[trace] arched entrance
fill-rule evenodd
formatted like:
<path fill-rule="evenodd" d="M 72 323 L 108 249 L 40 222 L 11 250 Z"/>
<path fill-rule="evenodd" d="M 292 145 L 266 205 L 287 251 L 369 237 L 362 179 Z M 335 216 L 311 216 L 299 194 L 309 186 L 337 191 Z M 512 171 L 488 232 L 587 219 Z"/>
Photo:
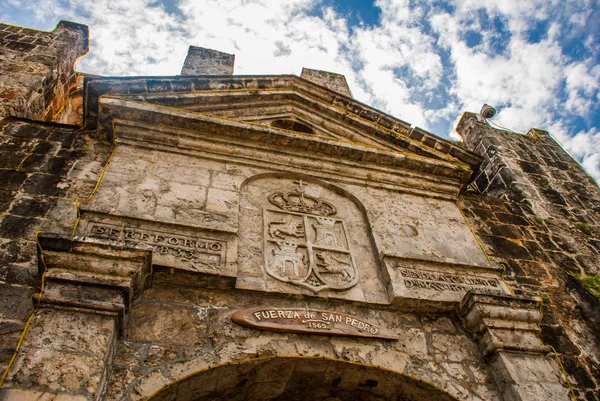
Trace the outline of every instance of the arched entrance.
<path fill-rule="evenodd" d="M 456 399 L 435 386 L 410 377 L 376 367 L 335 360 L 321 358 L 283 357 L 270 357 L 251 360 L 239 363 L 218 366 L 185 377 L 171 384 L 149 397 L 150 401 L 215 401 L 220 400 L 243 401 L 267 400 L 280 401 L 421 401 L 456 401 Z"/>

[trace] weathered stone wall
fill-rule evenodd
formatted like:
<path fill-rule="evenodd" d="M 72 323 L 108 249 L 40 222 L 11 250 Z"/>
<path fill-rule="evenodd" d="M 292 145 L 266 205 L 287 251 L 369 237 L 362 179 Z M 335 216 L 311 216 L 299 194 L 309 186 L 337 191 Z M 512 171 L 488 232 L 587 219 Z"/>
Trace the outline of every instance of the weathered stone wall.
<path fill-rule="evenodd" d="M 466 112 L 457 129 L 464 139 L 466 147 L 483 156 L 485 160 L 480 171 L 475 174 L 474 186 L 483 196 L 473 192 L 462 195 L 458 203 L 471 223 L 494 262 L 505 267 L 505 279 L 516 292 L 540 295 L 544 300 L 543 309 L 544 315 L 541 337 L 546 344 L 553 346 L 560 355 L 561 360 L 580 399 L 585 400 L 597 400 L 600 384 L 600 317 L 598 313 L 600 303 L 577 278 L 583 276 L 598 276 L 600 263 L 599 247 L 600 201 L 600 188 L 546 131 L 534 130 L 524 135 L 493 129 L 486 124 L 478 122 L 475 115 Z"/>
<path fill-rule="evenodd" d="M 235 290 L 233 282 L 227 280 L 227 269 L 200 271 L 193 265 L 186 276 L 183 263 L 176 263 L 176 274 L 168 266 L 169 260 L 160 258 L 162 244 L 168 236 L 151 239 L 161 242 L 155 251 L 155 262 L 168 267 L 155 267 L 151 285 L 130 306 L 125 332 L 120 334 L 115 319 L 102 313 L 78 312 L 63 308 L 75 306 L 62 301 L 58 309 L 41 308 L 33 319 L 18 356 L 9 373 L 3 394 L 7 397 L 31 397 L 46 392 L 71 395 L 76 399 L 91 399 L 104 396 L 108 399 L 144 399 L 167 384 L 207 367 L 251 358 L 278 355 L 321 357 L 383 367 L 434 384 L 460 399 L 501 400 L 499 392 L 477 347 L 454 315 L 410 314 L 387 306 L 386 292 L 381 299 L 357 298 L 358 302 L 379 302 L 381 306 L 331 304 L 327 298 L 302 300 L 305 308 L 351 311 L 361 318 L 380 323 L 401 334 L 399 341 L 323 337 L 266 332 L 243 328 L 230 322 L 232 311 L 257 304 L 285 308 L 297 305 L 297 300 Z M 20 143 L 20 158 L 4 172 L 10 176 L 19 173 L 20 180 L 11 193 L 0 227 L 6 246 L 6 257 L 24 258 L 8 264 L 10 272 L 28 272 L 25 284 L 7 276 L 6 297 L 1 307 L 8 324 L 4 358 L 10 358 L 32 306 L 31 298 L 39 289 L 34 238 L 38 228 L 46 234 L 69 236 L 75 220 L 75 196 L 84 199 L 91 192 L 109 152 L 109 145 L 97 143 L 71 127 L 6 120 L 2 138 L 9 144 Z M 163 230 L 172 230 L 177 226 L 194 224 L 203 229 L 236 231 L 240 206 L 237 200 L 247 177 L 264 171 L 235 163 L 173 154 L 165 158 L 164 153 L 121 144 L 117 149 L 92 201 L 82 205 L 83 219 L 80 225 L 80 238 L 103 237 L 89 230 L 90 215 L 116 221 L 124 218 L 133 228 L 136 220 L 145 220 L 139 231 L 147 229 L 150 221 Z M 65 275 L 65 268 L 84 272 L 99 263 L 77 258 L 63 261 L 59 255 L 47 246 L 44 257 L 50 269 L 47 275 L 44 303 L 53 297 L 73 296 L 78 303 L 91 294 L 97 304 L 104 295 L 64 286 L 75 277 Z M 424 206 L 415 196 L 393 197 L 389 202 L 401 203 L 437 216 L 462 237 L 469 235 L 454 205 L 449 201 L 429 199 Z M 385 193 L 349 185 L 360 198 L 374 200 L 365 203 L 379 235 L 380 247 L 396 248 L 385 233 L 387 221 L 381 216 L 387 208 L 400 209 L 398 204 L 375 210 L 376 199 L 385 199 Z M 431 238 L 430 246 L 443 246 L 432 233 L 434 220 L 411 221 L 406 213 L 418 213 L 398 210 L 397 222 L 404 221 L 407 242 L 419 232 Z M 29 209 L 33 216 L 23 216 L 19 205 L 25 201 L 46 206 L 43 210 Z M 370 272 L 363 266 L 361 272 L 371 293 L 375 287 L 368 280 L 380 280 L 376 271 Z M 457 262 L 466 257 L 465 249 L 478 247 L 472 242 L 465 245 L 450 261 Z M 221 280 L 198 280 L 199 273 L 221 275 Z M 232 277 L 238 277 L 238 263 L 230 263 Z M 311 293 L 289 288 L 284 293 Z M 224 255 L 235 261 L 235 252 Z M 334 194 L 318 194 L 330 200 Z M 38 164 L 23 164 L 29 158 Z M 199 388 L 198 395 L 211 388 Z M 220 239 L 231 242 L 231 235 Z M 327 379 L 334 384 L 338 376 Z M 109 233 L 108 242 L 116 243 Z M 448 252 L 439 248 L 440 256 Z"/>
<path fill-rule="evenodd" d="M 268 332 L 245 328 L 231 323 L 231 314 L 237 309 L 267 304 L 284 309 L 297 306 L 297 301 L 256 295 L 251 292 L 239 292 L 234 295 L 230 292 L 173 286 L 162 281 L 169 276 L 167 271 L 156 276 L 152 288 L 144 292 L 143 298 L 138 301 L 132 313 L 130 330 L 126 340 L 120 343 L 106 400 L 121 400 L 124 394 L 130 394 L 131 399 L 143 399 L 173 381 L 214 365 L 266 356 L 295 356 L 328 358 L 377 366 L 411 376 L 439 386 L 460 399 L 500 400 L 498 391 L 488 374 L 485 362 L 478 354 L 477 347 L 454 319 L 448 317 L 406 314 L 385 308 L 353 307 L 353 313 L 362 318 L 382 322 L 400 334 L 400 340 L 392 341 Z M 321 299 L 302 302 L 306 308 L 349 311 L 343 304 L 333 305 Z M 285 366 L 280 366 L 281 371 L 269 379 L 273 393 L 277 393 L 280 382 L 292 379 Z M 208 387 L 195 390 L 198 397 L 209 394 L 214 388 Z M 329 376 L 329 382 L 338 376 Z"/>
<path fill-rule="evenodd" d="M 35 237 L 38 230 L 67 234 L 72 228 L 76 218 L 75 197 L 85 198 L 90 193 L 107 157 L 108 146 L 88 139 L 77 127 L 38 123 L 16 119 L 4 119 L 0 124 L 0 204 L 0 368 L 4 370 L 13 353 L 24 326 L 33 308 L 32 297 L 39 291 L 40 279 Z"/>
<path fill-rule="evenodd" d="M 493 290 L 508 292 L 476 242 L 453 200 L 401 192 L 418 189 L 389 184 L 393 171 L 385 167 L 370 175 L 351 165 L 346 168 L 367 177 L 368 184 L 362 179 L 349 180 L 336 163 L 326 159 L 314 160 L 307 154 L 292 150 L 279 150 L 273 134 L 265 135 L 259 149 L 249 147 L 250 142 L 230 143 L 224 146 L 213 146 L 214 130 L 175 128 L 172 132 L 167 126 L 139 128 L 120 123 L 115 125 L 118 147 L 96 195 L 85 207 L 78 235 L 125 241 L 141 238 L 139 233 L 133 238 L 124 237 L 125 229 L 157 231 L 162 223 L 172 225 L 170 233 L 175 237 L 201 238 L 221 243 L 226 253 L 218 257 L 205 255 L 202 261 L 188 260 L 172 248 L 166 233 L 152 245 L 164 248 L 172 260 L 159 262 L 191 271 L 237 280 L 237 288 L 251 290 L 310 295 L 312 291 L 277 282 L 267 277 L 260 266 L 265 263 L 262 255 L 263 209 L 279 209 L 268 198 L 279 191 L 290 194 L 298 190 L 298 181 L 303 180 L 308 195 L 330 202 L 337 211 L 334 215 L 337 233 L 342 237 L 342 221 L 349 242 L 342 245 L 362 268 L 360 282 L 348 292 L 323 291 L 319 296 L 382 304 L 408 302 L 423 303 L 440 300 L 449 308 L 461 299 L 466 287 L 448 291 L 425 290 L 428 296 L 419 296 L 417 289 L 409 286 L 424 283 L 420 279 L 405 277 L 417 269 L 424 269 L 435 274 L 452 275 L 457 267 L 471 278 L 491 279 Z M 294 219 L 285 208 L 268 215 L 271 224 L 281 224 L 286 219 Z M 201 151 L 190 153 L 190 149 L 207 149 L 211 147 L 211 155 Z M 185 149 L 177 145 L 178 138 L 185 138 Z M 317 225 L 312 216 L 306 226 Z M 243 153 L 247 159 L 243 163 L 237 158 Z M 453 247 L 448 242 L 447 237 L 455 238 Z M 288 220 L 302 226 L 301 220 Z M 164 157 L 166 149 L 171 152 L 168 158 Z M 279 167 L 286 162 L 285 173 Z M 145 145 L 138 146 L 143 136 Z M 278 251 L 270 248 L 269 254 Z"/>
<path fill-rule="evenodd" d="M 75 60 L 88 52 L 88 26 L 61 21 L 53 32 L 44 32 L 0 23 L 0 119 L 9 116 L 21 117 L 35 120 L 52 121 L 62 110 L 66 104 L 71 88 L 76 86 Z"/>
<path fill-rule="evenodd" d="M 33 309 L 33 301 L 40 288 L 40 277 L 35 238 L 38 231 L 48 229 L 52 231 L 67 233 L 76 220 L 75 198 L 80 194 L 89 194 L 107 156 L 102 150 L 108 146 L 97 144 L 85 137 L 76 126 L 37 123 L 20 118 L 77 124 L 82 122 L 81 92 L 82 76 L 75 72 L 75 60 L 88 51 L 88 31 L 87 26 L 61 21 L 53 32 L 43 32 L 0 23 L 0 266 L 0 369 L 4 371 L 15 350 L 25 324 Z"/>
<path fill-rule="evenodd" d="M 75 72 L 75 83 L 69 87 L 68 97 L 66 100 L 66 104 L 63 105 L 61 110 L 53 117 L 53 122 L 64 124 L 81 126 L 83 122 L 83 86 L 84 78 L 88 75 L 83 73 Z"/>
<path fill-rule="evenodd" d="M 133 306 L 124 344 L 136 345 L 135 350 L 118 351 L 115 363 L 121 373 L 109 381 L 108 388 L 117 400 L 126 392 L 136 392 L 142 397 L 183 376 L 180 364 L 197 357 L 185 374 L 213 365 L 242 360 L 251 355 L 263 356 L 282 353 L 339 358 L 360 363 L 372 363 L 371 356 L 334 350 L 338 339 L 307 338 L 293 334 L 295 344 L 306 342 L 304 351 L 283 346 L 289 343 L 289 335 L 250 332 L 231 324 L 230 317 L 233 310 L 257 304 L 290 307 L 279 297 L 291 294 L 301 298 L 304 308 L 326 308 L 329 300 L 345 301 L 341 309 L 394 326 L 394 315 L 401 314 L 417 319 L 439 319 L 426 312 L 427 306 L 417 309 L 422 315 L 406 315 L 405 311 L 430 301 L 445 302 L 446 311 L 453 309 L 467 289 L 445 290 L 437 280 L 454 280 L 453 269 L 462 269 L 467 277 L 486 268 L 488 264 L 454 203 L 448 199 L 405 194 L 406 188 L 382 185 L 383 173 L 371 177 L 369 182 L 347 180 L 327 160 L 311 161 L 298 151 L 292 156 L 265 156 L 276 151 L 266 138 L 259 148 L 249 149 L 250 143 L 238 141 L 221 148 L 211 143 L 217 130 L 192 129 L 184 123 L 171 129 L 168 125 L 136 127 L 134 121 L 122 121 L 115 125 L 114 134 L 120 144 L 94 198 L 85 206 L 78 232 L 80 237 L 97 238 L 120 244 L 146 244 L 154 247 L 155 265 L 152 285 Z M 303 179 L 307 196 L 325 201 L 341 211 L 338 216 L 347 224 L 351 248 L 360 268 L 361 280 L 353 290 L 345 292 L 325 291 L 318 294 L 313 290 L 275 280 L 261 269 L 268 247 L 263 249 L 263 238 L 278 236 L 263 225 L 261 216 L 266 213 L 266 221 L 277 222 L 286 216 L 270 198 L 279 192 L 297 195 Z M 389 316 L 375 314 L 395 299 L 412 298 L 403 286 L 410 276 L 403 276 L 403 271 L 431 271 L 430 275 L 414 281 L 437 285 L 412 294 L 419 302 L 406 305 L 399 301 Z M 414 376 L 436 384 L 461 398 L 494 399 L 493 393 L 479 394 L 476 390 L 456 389 L 455 379 L 445 375 L 440 379 L 425 370 Z M 176 361 L 150 368 L 136 356 L 170 344 L 177 345 L 164 352 Z M 457 337 L 440 339 L 440 362 L 450 357 L 449 350 L 475 346 L 463 331 Z M 377 342 L 375 347 L 394 360 L 400 360 L 415 351 L 414 347 L 396 349 L 400 344 Z M 203 251 L 188 255 L 180 249 L 199 243 L 220 244 L 215 250 L 228 250 L 219 254 Z M 194 293 L 194 286 L 201 287 L 204 295 L 212 288 L 224 290 L 222 299 L 200 300 Z M 191 287 L 185 308 L 177 298 L 178 286 Z M 207 344 L 204 336 L 212 337 L 212 331 L 233 330 L 229 339 L 214 338 Z M 481 371 L 480 386 L 493 380 L 488 371 Z M 552 370 L 540 367 L 545 381 L 553 377 Z M 295 237 L 298 223 L 282 235 Z M 439 361 L 431 355 L 426 366 L 434 368 Z M 278 157 L 286 161 L 286 173 L 280 171 Z M 217 311 L 213 319 L 197 308 Z M 152 292 L 161 289 L 161 300 L 152 299 Z M 133 364 L 127 368 L 119 362 L 121 356 Z M 358 341 L 357 350 L 369 348 L 365 341 Z M 253 298 L 252 292 L 267 293 L 267 297 Z M 433 341 L 426 352 L 435 354 L 436 345 Z M 407 372 L 406 367 L 392 365 L 388 368 Z M 187 356 L 181 345 L 194 346 Z M 342 343 L 354 345 L 356 340 L 346 339 Z M 302 171 L 311 170 L 313 177 L 303 175 Z M 275 213 L 279 218 L 270 220 L 270 213 Z M 460 374 L 461 380 L 469 380 L 468 375 Z M 460 321 L 452 316 L 454 328 Z M 139 118 L 139 114 L 131 113 L 129 118 Z M 243 154 L 246 159 L 242 164 L 238 158 Z M 152 119 L 156 124 L 160 116 L 154 115 Z M 467 359 L 475 357 L 475 348 Z M 539 360 L 549 363 L 543 354 Z M 527 350 L 528 344 L 517 344 Z M 248 341 L 243 333 L 251 333 Z M 373 253 L 384 261 L 375 260 Z"/>
<path fill-rule="evenodd" d="M 453 312 L 446 317 L 427 313 L 427 303 L 415 315 L 406 311 L 418 304 L 387 306 L 390 299 L 407 297 L 402 270 L 433 270 L 439 274 L 440 264 L 448 269 L 444 278 L 458 265 L 485 267 L 487 263 L 452 201 L 397 193 L 373 181 L 367 186 L 341 182 L 339 188 L 330 193 L 309 179 L 307 194 L 324 198 L 352 215 L 342 215 L 349 225 L 348 233 L 357 241 L 352 247 L 365 247 L 356 255 L 361 267 L 363 294 L 317 296 L 310 291 L 281 283 L 270 289 L 248 285 L 238 258 L 236 234 L 255 239 L 248 244 L 261 250 L 262 226 L 251 223 L 239 225 L 242 208 L 261 213 L 260 206 L 241 194 L 249 178 L 258 175 L 272 182 L 247 195 L 264 198 L 274 191 L 294 188 L 299 172 L 291 178 L 263 166 L 249 166 L 229 156 L 189 154 L 193 140 L 165 157 L 166 131 L 118 126 L 117 139 L 121 142 L 92 201 L 82 205 L 83 217 L 77 234 L 88 241 L 104 240 L 114 245 L 133 242 L 154 248 L 155 268 L 151 287 L 139 293 L 126 317 L 97 319 L 93 313 L 75 314 L 41 309 L 34 319 L 20 353 L 8 377 L 7 394 L 18 395 L 22 388 L 99 398 L 106 390 L 108 399 L 121 399 L 124 395 L 142 399 L 179 378 L 209 366 L 268 355 L 316 356 L 382 366 L 435 384 L 461 399 L 500 399 L 498 380 Z M 53 179 L 44 163 L 24 175 L 22 183 L 10 193 L 10 204 L 0 227 L 17 227 L 6 243 L 18 241 L 28 247 L 25 251 L 13 248 L 7 255 L 30 255 L 20 266 L 31 270 L 29 287 L 7 282 L 11 296 L 3 307 L 8 312 L 20 307 L 11 323 L 6 355 L 8 359 L 20 334 L 37 281 L 33 238 L 38 227 L 48 233 L 69 235 L 75 219 L 74 197 L 85 198 L 91 191 L 108 154 L 109 144 L 100 145 L 84 136 L 72 145 L 76 129 L 51 125 L 43 125 L 7 120 L 3 139 L 30 137 L 23 144 L 24 149 L 72 135 L 63 145 L 80 149 L 66 161 L 58 143 L 51 144 L 43 161 L 64 164 Z M 350 310 L 361 318 L 377 321 L 402 334 L 400 341 L 364 340 L 269 333 L 237 327 L 230 319 L 233 310 L 259 304 L 288 308 L 298 301 L 273 296 L 276 292 L 307 296 L 301 301 L 304 308 Z M 51 267 L 44 302 L 71 297 L 70 306 L 91 307 L 89 302 L 77 304 L 92 293 L 94 309 L 105 296 L 92 287 L 86 291 L 63 286 L 64 279 L 81 280 L 65 269 L 73 269 L 96 282 L 115 278 L 90 275 L 98 262 L 75 259 L 76 264 L 47 249 L 46 259 Z M 184 263 L 185 255 L 173 248 L 171 238 L 195 238 L 226 244 L 218 258 Z M 21 198 L 49 199 L 55 206 L 41 218 L 21 216 L 16 206 Z M 540 388 L 550 388 L 546 381 L 557 380 L 551 359 L 541 354 L 535 368 L 542 372 Z M 456 291 L 457 299 L 440 297 L 449 291 L 433 289 L 413 293 L 446 303 L 451 310 L 463 294 Z M 379 262 L 363 257 L 373 251 L 368 246 L 376 246 L 383 262 L 378 269 L 368 270 Z M 77 352 L 64 327 L 77 335 L 86 352 Z M 505 208 L 491 214 L 500 219 L 520 221 Z M 511 374 L 509 365 L 516 362 L 505 355 L 494 359 Z M 359 210 L 352 209 L 346 191 L 358 200 Z M 364 209 L 368 222 L 352 219 Z M 154 229 L 150 243 L 137 240 Z M 11 168 L 17 170 L 26 156 L 24 152 Z M 448 237 L 461 239 L 460 247 L 447 242 Z M 260 272 L 256 282 L 274 281 Z M 330 305 L 331 298 L 353 302 Z M 472 201 L 479 208 L 485 208 L 478 197 Z M 148 149 L 148 143 L 161 144 L 159 149 Z M 78 375 L 68 369 L 74 364 L 78 365 Z M 226 153 L 238 153 L 231 143 Z M 373 244 L 369 244 L 368 232 L 374 232 Z M 326 181 L 336 182 L 335 174 L 331 174 Z M 13 226 L 10 221 L 29 219 Z M 257 291 L 271 295 L 251 295 Z"/>

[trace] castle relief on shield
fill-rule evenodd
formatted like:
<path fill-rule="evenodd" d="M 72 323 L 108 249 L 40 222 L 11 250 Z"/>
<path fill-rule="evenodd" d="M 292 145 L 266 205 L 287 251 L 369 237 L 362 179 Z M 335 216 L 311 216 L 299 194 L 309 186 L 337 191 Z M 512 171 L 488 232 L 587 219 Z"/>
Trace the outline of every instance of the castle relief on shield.
<path fill-rule="evenodd" d="M 280 281 L 304 287 L 316 292 L 324 290 L 346 290 L 358 284 L 359 274 L 350 247 L 344 220 L 337 217 L 337 209 L 330 201 L 305 193 L 306 183 L 297 179 L 293 188 L 272 192 L 267 197 L 270 206 L 263 208 L 265 269 L 268 275 Z"/>

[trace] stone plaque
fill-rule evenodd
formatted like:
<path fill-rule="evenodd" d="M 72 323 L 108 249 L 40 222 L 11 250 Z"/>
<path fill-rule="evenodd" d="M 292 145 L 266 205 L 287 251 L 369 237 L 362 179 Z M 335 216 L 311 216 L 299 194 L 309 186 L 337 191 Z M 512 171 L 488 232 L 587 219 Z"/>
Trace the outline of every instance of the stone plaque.
<path fill-rule="evenodd" d="M 385 255 L 384 260 L 390 274 L 391 284 L 393 292 L 393 304 L 407 306 L 412 310 L 417 307 L 425 311 L 444 310 L 451 310 L 456 302 L 460 302 L 468 291 L 473 290 L 490 294 L 510 294 L 510 290 L 502 279 L 500 268 L 493 267 L 487 268 L 479 266 L 462 265 Z"/>
<path fill-rule="evenodd" d="M 223 263 L 226 251 L 226 242 L 220 240 L 200 237 L 154 229 L 129 226 L 123 223 L 119 224 L 89 220 L 86 226 L 85 234 L 91 237 L 102 238 L 130 243 L 145 244 L 153 247 L 153 263 L 168 266 L 184 267 L 192 271 L 216 272 Z"/>
<path fill-rule="evenodd" d="M 403 279 L 404 286 L 408 289 L 418 289 L 434 291 L 439 293 L 446 292 L 457 292 L 462 294 L 472 289 L 490 293 L 501 294 L 505 293 L 498 278 L 470 276 L 466 274 L 451 274 L 442 272 L 422 271 L 406 268 L 400 268 L 399 271 Z"/>
<path fill-rule="evenodd" d="M 346 290 L 357 284 L 359 277 L 355 262 L 349 246 L 346 227 L 344 221 L 334 217 L 337 211 L 334 205 L 326 200 L 305 193 L 303 181 L 295 181 L 297 188 L 271 193 L 268 197 L 268 201 L 279 209 L 264 208 L 264 246 L 265 266 L 267 274 L 278 280 L 308 288 L 315 292 L 329 289 L 336 290 Z"/>
<path fill-rule="evenodd" d="M 283 332 L 291 332 L 312 334 L 331 335 L 377 338 L 396 340 L 399 338 L 397 334 L 390 330 L 366 321 L 362 319 L 342 312 L 304 309 L 284 309 L 265 307 L 259 307 L 236 311 L 232 316 L 233 321 L 243 326 L 258 329 Z"/>

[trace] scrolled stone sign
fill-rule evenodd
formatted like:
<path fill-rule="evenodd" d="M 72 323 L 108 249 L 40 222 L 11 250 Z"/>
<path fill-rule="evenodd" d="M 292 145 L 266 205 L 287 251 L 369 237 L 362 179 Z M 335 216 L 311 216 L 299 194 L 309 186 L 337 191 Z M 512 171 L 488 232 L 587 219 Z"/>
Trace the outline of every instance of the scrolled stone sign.
<path fill-rule="evenodd" d="M 388 339 L 395 340 L 399 338 L 397 334 L 390 330 L 366 321 L 362 319 L 342 312 L 332 311 L 300 309 L 284 309 L 265 307 L 258 307 L 236 311 L 232 316 L 233 321 L 243 326 L 258 329 L 283 332 L 291 332 L 313 334 L 347 336 Z"/>

